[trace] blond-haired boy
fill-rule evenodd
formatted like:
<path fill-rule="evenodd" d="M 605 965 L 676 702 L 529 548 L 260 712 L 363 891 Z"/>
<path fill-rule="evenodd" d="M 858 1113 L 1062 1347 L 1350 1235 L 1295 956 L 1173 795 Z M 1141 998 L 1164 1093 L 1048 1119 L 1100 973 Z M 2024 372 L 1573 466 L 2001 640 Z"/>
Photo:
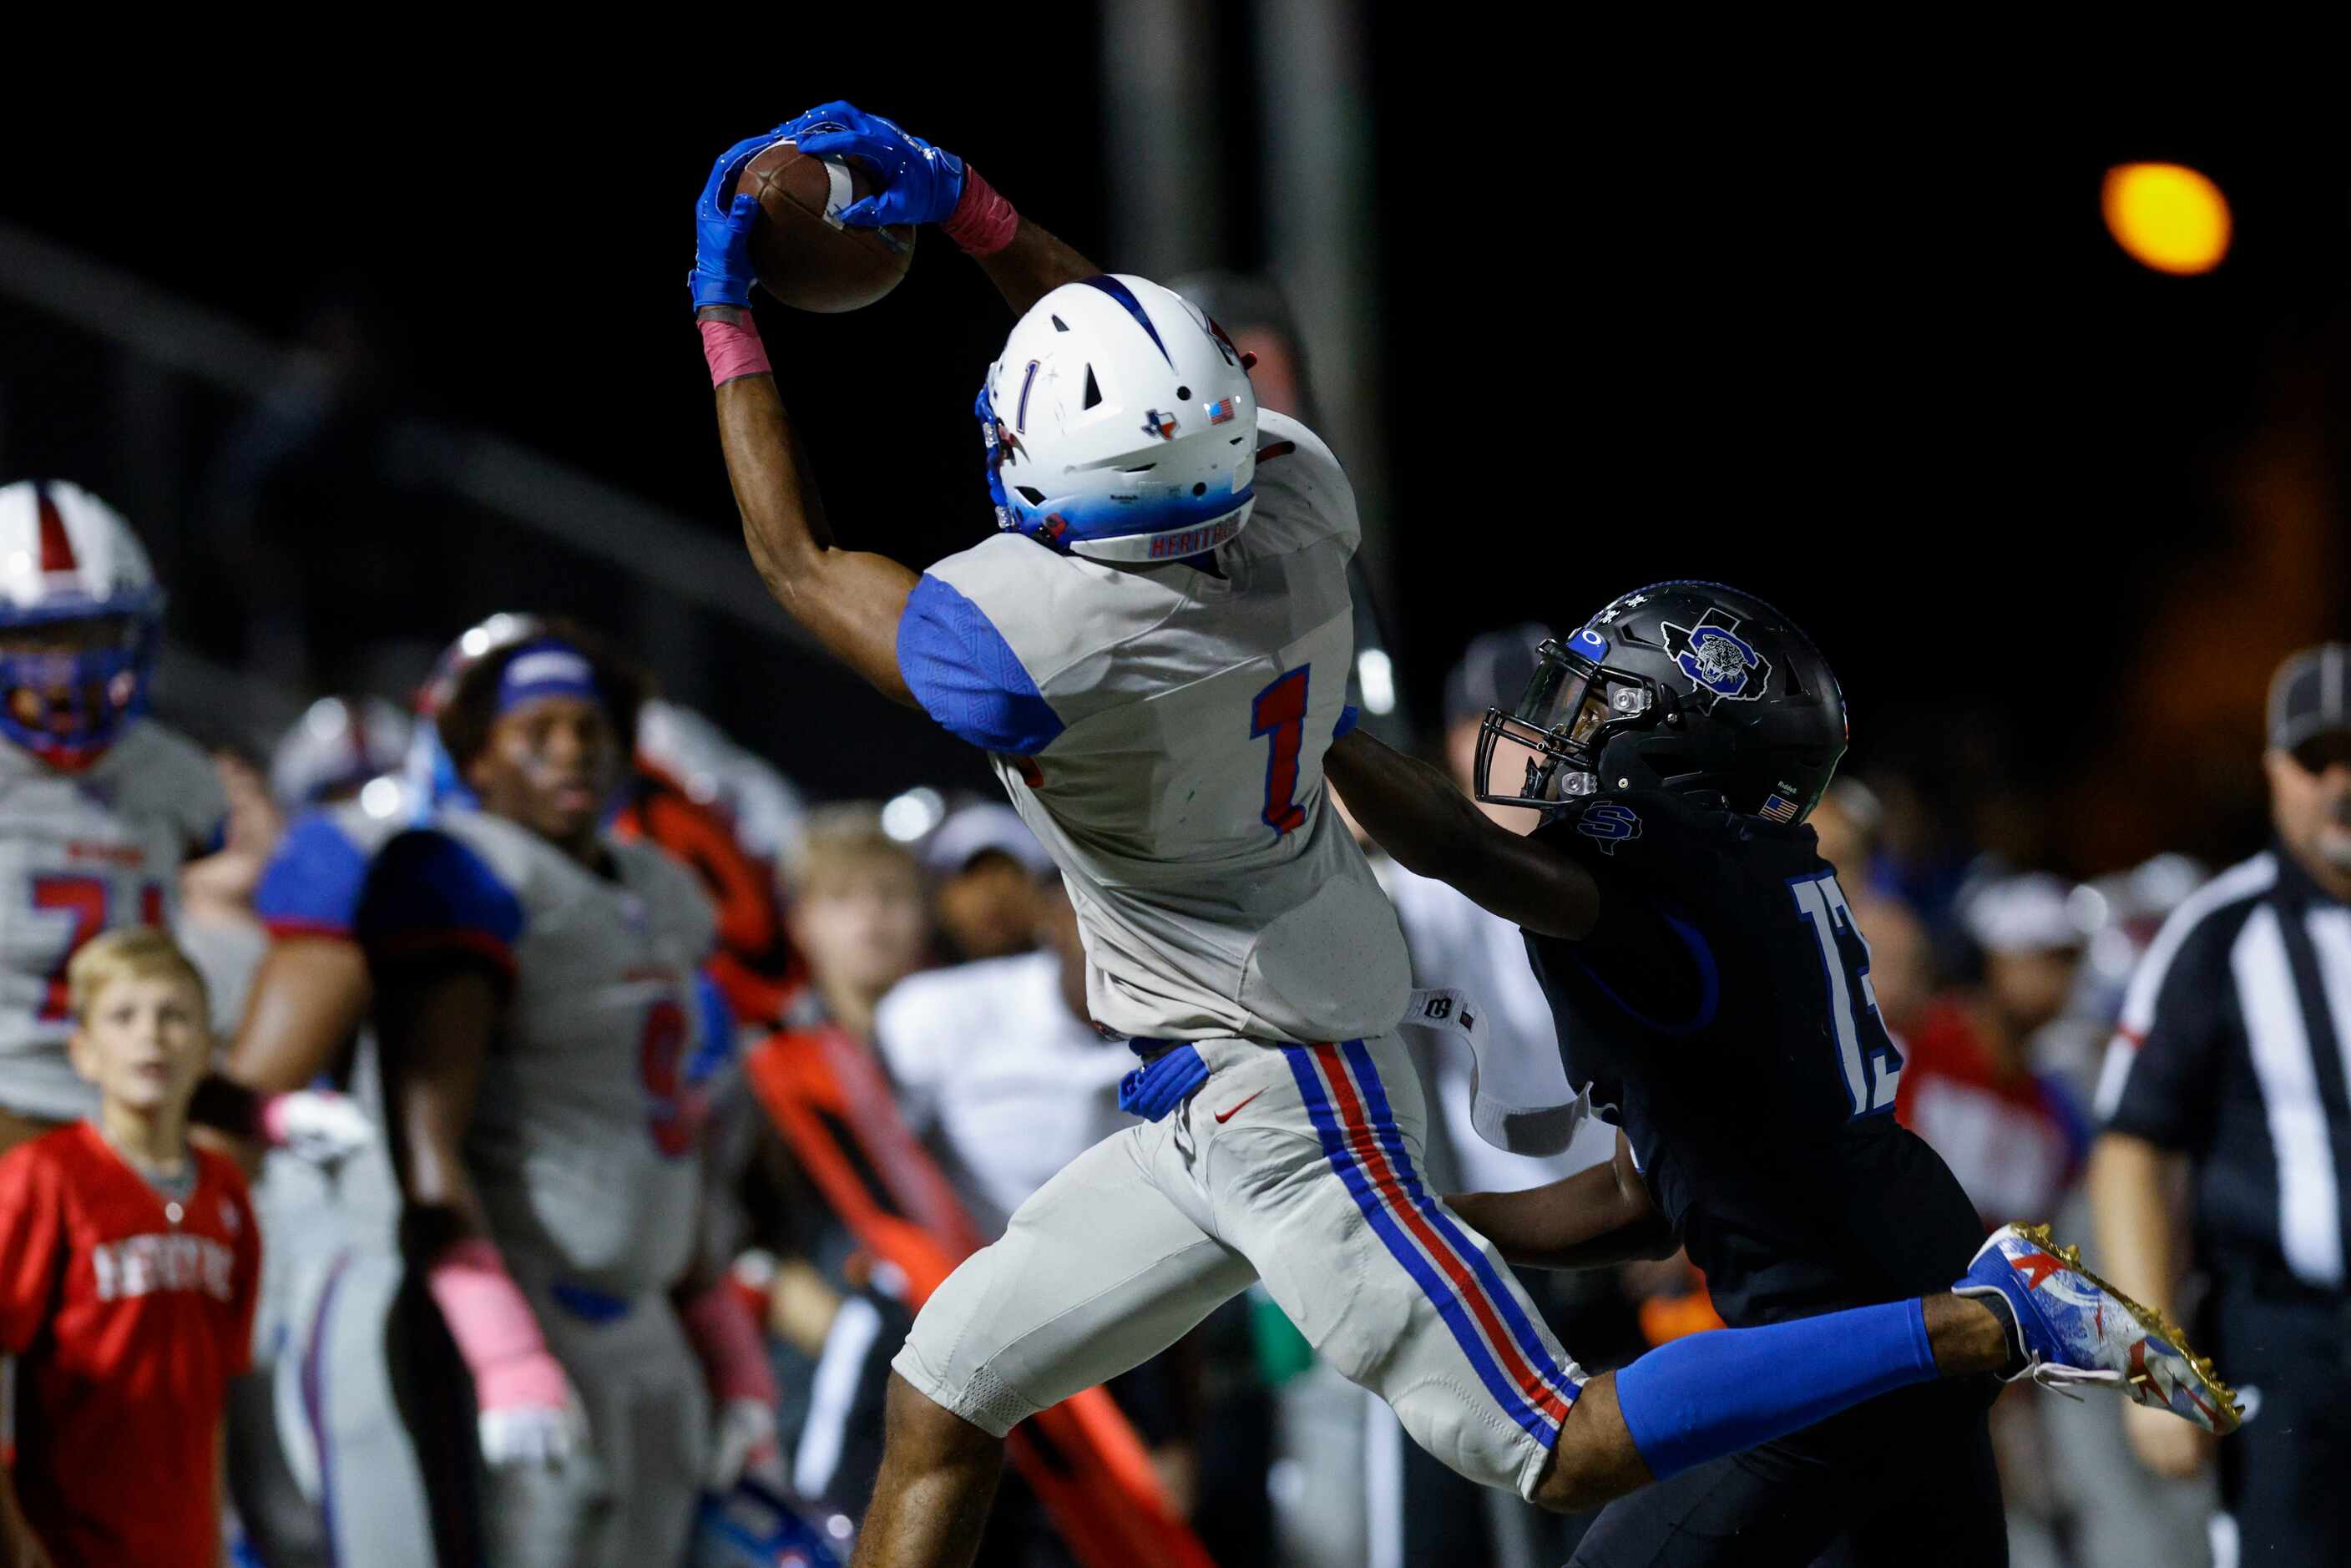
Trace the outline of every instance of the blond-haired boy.
<path fill-rule="evenodd" d="M 34 1563 L 219 1564 L 221 1557 L 218 1437 L 228 1382 L 248 1364 L 260 1247 L 244 1179 L 231 1161 L 189 1144 L 186 1106 L 212 1051 L 204 980 L 164 931 L 128 927 L 95 938 L 76 955 L 67 972 L 75 1027 L 68 1051 L 75 1069 L 99 1090 L 99 1117 L 59 1129 L 0 1155 L 0 1354 L 16 1358 L 16 1466 L 0 1479 L 0 1558 Z"/>

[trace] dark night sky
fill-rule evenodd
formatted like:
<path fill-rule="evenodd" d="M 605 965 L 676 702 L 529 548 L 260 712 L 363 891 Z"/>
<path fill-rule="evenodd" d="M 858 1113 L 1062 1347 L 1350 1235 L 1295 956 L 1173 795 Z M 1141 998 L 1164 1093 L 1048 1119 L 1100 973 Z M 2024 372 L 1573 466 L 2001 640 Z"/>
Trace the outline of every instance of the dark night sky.
<path fill-rule="evenodd" d="M 1479 630 L 1535 616 L 1570 624 L 1624 587 L 1666 576 L 1723 577 L 1778 601 L 1808 625 L 1844 676 L 1865 758 L 1873 718 L 1912 730 L 1959 705 L 1995 707 L 2044 772 L 2101 744 L 2100 705 L 2145 648 L 2136 616 L 2152 591 L 2234 548 L 2216 476 L 2265 406 L 2264 390 L 2342 306 L 2351 262 L 2351 156 L 2341 137 L 2139 114 L 2085 127 L 1999 120 L 1978 97 L 1841 102 L 1828 91 L 1636 93 L 1597 62 L 1504 64 L 1489 43 L 1434 38 L 1386 9 L 1373 26 L 1383 291 L 1362 304 L 1384 327 L 1396 601 L 1387 607 L 1410 697 L 1426 708 L 1460 643 Z M 848 95 L 967 155 L 1026 210 L 1106 263 L 1094 37 L 1085 24 L 987 41 L 990 69 L 750 69 L 681 49 L 572 65 L 482 49 L 364 82 L 246 73 L 159 85 L 140 117 L 35 141 L 28 181 L 8 171 L 7 215 L 284 337 L 323 291 L 356 288 L 372 303 L 400 403 L 507 433 L 727 531 L 733 525 L 681 279 L 692 255 L 687 206 L 716 150 L 824 96 Z M 928 236 L 908 285 L 872 310 L 831 319 L 767 311 L 767 336 L 844 538 L 926 561 L 987 528 L 967 406 L 1008 320 L 977 272 Z M 2098 220 L 2098 180 L 2112 162 L 2168 156 L 2212 173 L 2236 204 L 2237 250 L 2212 277 L 2158 278 L 2119 254 Z M 827 675 L 804 678 L 844 705 L 835 754 L 882 747 L 897 775 L 952 754 Z M 19 388 L 5 465 L 38 465 L 51 423 L 26 417 Z M 432 635 L 486 609 L 455 583 L 418 622 Z M 853 789 L 856 769 L 783 758 L 787 769 Z M 1229 68 L 1235 126 L 1250 127 L 1249 69 Z"/>

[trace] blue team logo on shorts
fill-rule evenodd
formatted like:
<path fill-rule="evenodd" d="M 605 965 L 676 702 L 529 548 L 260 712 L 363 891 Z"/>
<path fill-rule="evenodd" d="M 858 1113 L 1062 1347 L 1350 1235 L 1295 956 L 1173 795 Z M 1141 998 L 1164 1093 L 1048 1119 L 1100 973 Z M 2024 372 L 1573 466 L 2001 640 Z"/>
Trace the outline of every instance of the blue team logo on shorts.
<path fill-rule="evenodd" d="M 1740 621 L 1719 609 L 1708 608 L 1694 625 L 1686 628 L 1662 622 L 1668 653 L 1692 683 L 1695 693 L 1715 699 L 1753 700 L 1761 696 L 1772 665 L 1750 643 L 1734 633 Z"/>
<path fill-rule="evenodd" d="M 1601 852 L 1613 856 L 1619 843 L 1641 836 L 1642 825 L 1639 816 L 1628 808 L 1618 804 L 1603 802 L 1589 806 L 1575 818 L 1576 831 L 1596 841 Z"/>

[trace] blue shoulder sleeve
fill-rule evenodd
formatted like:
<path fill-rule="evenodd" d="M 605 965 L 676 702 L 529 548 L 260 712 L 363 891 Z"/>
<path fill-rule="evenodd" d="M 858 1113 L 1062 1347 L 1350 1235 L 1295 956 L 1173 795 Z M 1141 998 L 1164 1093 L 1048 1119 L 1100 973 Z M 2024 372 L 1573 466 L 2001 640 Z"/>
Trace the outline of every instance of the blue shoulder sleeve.
<path fill-rule="evenodd" d="M 925 573 L 911 593 L 898 630 L 897 658 L 911 693 L 931 716 L 956 737 L 991 751 L 1024 756 L 1035 755 L 1059 736 L 1064 727 L 1002 635 L 976 604 L 946 581 Z"/>
<path fill-rule="evenodd" d="M 252 896 L 255 913 L 274 936 L 351 937 L 369 858 L 325 811 L 309 811 L 298 818 L 284 833 Z"/>
<path fill-rule="evenodd" d="M 523 915 L 518 900 L 474 851 L 444 832 L 415 829 L 386 843 L 368 873 L 357 913 L 356 930 L 371 961 L 398 961 L 434 956 L 471 956 L 487 960 L 505 971 L 513 969 L 512 946 L 522 932 Z"/>

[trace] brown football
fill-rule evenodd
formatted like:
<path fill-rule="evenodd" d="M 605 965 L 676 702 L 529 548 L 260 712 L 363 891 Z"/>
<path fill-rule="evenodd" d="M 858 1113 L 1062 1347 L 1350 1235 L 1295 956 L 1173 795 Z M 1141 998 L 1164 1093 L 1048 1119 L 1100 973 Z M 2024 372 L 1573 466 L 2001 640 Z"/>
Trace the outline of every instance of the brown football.
<path fill-rule="evenodd" d="M 847 227 L 825 216 L 883 188 L 861 162 L 808 157 L 788 140 L 763 150 L 742 169 L 736 189 L 758 196 L 765 217 L 752 234 L 753 258 L 761 286 L 774 298 L 795 308 L 820 313 L 838 313 L 869 306 L 887 294 L 908 272 L 915 241 L 914 226 Z"/>

